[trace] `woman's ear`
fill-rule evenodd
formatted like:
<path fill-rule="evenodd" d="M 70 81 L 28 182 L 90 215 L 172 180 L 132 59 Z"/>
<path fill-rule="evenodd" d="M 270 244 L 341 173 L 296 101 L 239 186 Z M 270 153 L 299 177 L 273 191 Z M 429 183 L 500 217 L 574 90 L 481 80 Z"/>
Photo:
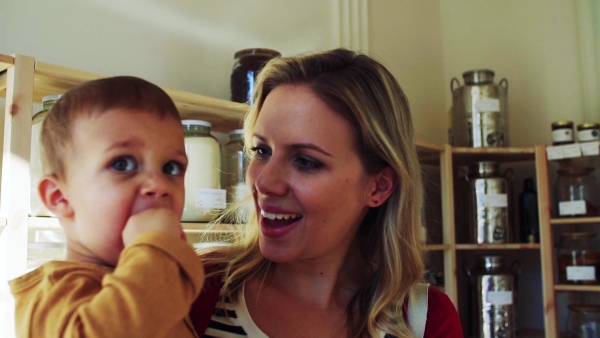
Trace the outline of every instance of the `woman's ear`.
<path fill-rule="evenodd" d="M 45 175 L 38 185 L 38 192 L 44 205 L 45 205 L 48 210 L 60 218 L 69 218 L 73 216 L 73 210 L 69 202 L 65 197 L 61 187 L 59 179 L 53 175 Z"/>
<path fill-rule="evenodd" d="M 381 172 L 374 177 L 375 181 L 375 185 L 373 190 L 371 191 L 367 205 L 371 207 L 378 207 L 382 205 L 389 197 L 398 185 L 398 177 L 390 166 L 384 168 Z"/>

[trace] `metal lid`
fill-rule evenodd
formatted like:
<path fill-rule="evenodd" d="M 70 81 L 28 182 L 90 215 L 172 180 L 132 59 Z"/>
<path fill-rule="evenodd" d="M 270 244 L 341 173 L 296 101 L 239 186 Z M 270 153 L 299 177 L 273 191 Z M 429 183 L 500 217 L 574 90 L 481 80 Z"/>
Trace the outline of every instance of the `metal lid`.
<path fill-rule="evenodd" d="M 599 123 L 587 122 L 588 123 L 584 123 L 577 125 L 577 130 L 580 131 L 578 130 L 596 129 L 600 129 L 600 125 Z"/>
<path fill-rule="evenodd" d="M 573 311 L 590 312 L 600 312 L 600 305 L 588 304 L 570 304 L 569 303 L 568 308 Z"/>
<path fill-rule="evenodd" d="M 557 170 L 558 173 L 562 175 L 571 176 L 579 176 L 586 175 L 594 171 L 594 167 L 559 167 Z"/>
<path fill-rule="evenodd" d="M 592 238 L 596 237 L 597 233 L 595 232 L 565 232 L 561 234 L 562 237 L 575 238 Z"/>
<path fill-rule="evenodd" d="M 465 84 L 470 85 L 484 84 L 488 84 L 493 83 L 495 72 L 489 69 L 476 69 L 467 71 L 462 74 Z"/>
<path fill-rule="evenodd" d="M 181 123 L 185 126 L 205 126 L 211 128 L 212 126 L 212 124 L 210 122 L 202 120 L 182 120 Z"/>
<path fill-rule="evenodd" d="M 495 269 L 503 267 L 504 259 L 504 257 L 500 255 L 479 255 L 475 256 L 476 265 L 484 267 L 487 269 Z"/>
<path fill-rule="evenodd" d="M 61 98 L 64 94 L 53 94 L 51 95 L 47 95 L 42 98 L 42 103 L 48 102 L 51 101 L 56 101 Z"/>
<path fill-rule="evenodd" d="M 241 56 L 252 55 L 267 55 L 273 57 L 279 57 L 281 56 L 280 52 L 277 51 L 272 49 L 262 48 L 247 48 L 249 49 L 244 49 L 237 51 L 234 55 L 234 59 L 236 59 Z"/>
<path fill-rule="evenodd" d="M 573 127 L 573 121 L 565 120 L 561 120 L 553 122 L 552 122 L 551 126 L 554 128 L 561 127 Z"/>
<path fill-rule="evenodd" d="M 474 163 L 469 166 L 469 169 L 472 174 L 476 173 L 482 176 L 488 176 L 496 174 L 499 172 L 499 162 L 493 161 L 479 161 Z"/>
<path fill-rule="evenodd" d="M 229 135 L 230 137 L 236 135 L 243 135 L 244 131 L 244 129 L 238 129 L 234 130 L 230 132 L 229 131 Z"/>

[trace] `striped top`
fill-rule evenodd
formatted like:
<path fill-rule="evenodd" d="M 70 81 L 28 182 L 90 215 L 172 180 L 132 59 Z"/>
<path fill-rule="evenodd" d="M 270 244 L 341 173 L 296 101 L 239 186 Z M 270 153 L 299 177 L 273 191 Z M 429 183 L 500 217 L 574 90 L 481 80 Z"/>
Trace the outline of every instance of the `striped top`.
<path fill-rule="evenodd" d="M 242 287 L 238 303 L 232 303 L 228 297 L 224 297 L 220 295 L 211 319 L 203 336 L 209 338 L 215 337 L 222 338 L 240 338 L 244 337 L 261 338 L 269 338 L 266 334 L 260 330 L 253 321 L 248 311 L 245 300 L 244 291 Z M 380 332 L 379 337 L 384 338 L 385 332 Z"/>

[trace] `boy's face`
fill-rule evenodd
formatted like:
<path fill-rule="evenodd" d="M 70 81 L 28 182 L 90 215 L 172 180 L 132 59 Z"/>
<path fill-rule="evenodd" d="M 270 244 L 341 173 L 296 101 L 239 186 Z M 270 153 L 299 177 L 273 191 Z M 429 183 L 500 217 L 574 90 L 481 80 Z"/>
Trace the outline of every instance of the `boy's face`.
<path fill-rule="evenodd" d="M 130 216 L 149 208 L 169 208 L 181 218 L 184 202 L 184 175 L 187 164 L 187 157 L 185 153 L 183 129 L 179 120 L 169 117 L 161 118 L 153 114 L 133 111 L 111 110 L 95 116 L 79 118 L 74 122 L 71 145 L 67 149 L 65 159 L 65 174 L 61 189 L 72 210 L 72 216 L 62 222 L 71 224 L 65 230 L 69 244 L 69 254 L 87 260 L 97 259 L 99 264 L 116 265 L 119 256 L 124 247 L 121 234 Z"/>

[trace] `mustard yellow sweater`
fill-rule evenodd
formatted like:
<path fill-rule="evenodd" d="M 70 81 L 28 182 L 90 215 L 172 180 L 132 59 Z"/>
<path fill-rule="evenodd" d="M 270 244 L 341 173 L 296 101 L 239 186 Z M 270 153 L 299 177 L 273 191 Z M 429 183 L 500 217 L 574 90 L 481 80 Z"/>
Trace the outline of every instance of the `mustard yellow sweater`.
<path fill-rule="evenodd" d="M 203 267 L 192 247 L 175 236 L 159 232 L 150 232 L 141 235 L 122 252 L 118 265 L 114 269 L 95 264 L 67 261 L 52 261 L 29 273 L 9 282 L 16 301 L 16 329 L 18 337 L 100 337 L 104 338 L 133 337 L 198 337 L 187 316 L 191 305 L 201 290 L 204 279 Z"/>

